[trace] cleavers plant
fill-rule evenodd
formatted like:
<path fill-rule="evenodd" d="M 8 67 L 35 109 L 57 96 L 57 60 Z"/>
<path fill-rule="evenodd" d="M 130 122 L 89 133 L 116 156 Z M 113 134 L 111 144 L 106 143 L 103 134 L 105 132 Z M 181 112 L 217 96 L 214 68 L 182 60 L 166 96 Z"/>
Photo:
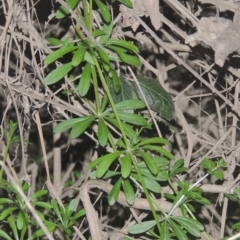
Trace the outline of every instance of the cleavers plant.
<path fill-rule="evenodd" d="M 119 193 L 122 189 L 130 207 L 135 201 L 136 190 L 140 189 L 145 195 L 155 220 L 148 221 L 135 225 L 129 229 L 129 233 L 138 234 L 149 232 L 154 239 L 177 239 L 181 240 L 188 239 L 189 234 L 195 237 L 200 237 L 204 227 L 193 217 L 194 207 L 189 203 L 196 202 L 207 205 L 209 201 L 202 196 L 202 192 L 197 186 L 191 187 L 189 182 L 178 181 L 177 188 L 171 180 L 176 179 L 176 175 L 184 173 L 186 169 L 182 166 L 185 160 L 181 159 L 172 164 L 174 157 L 164 146 L 170 144 L 166 139 L 159 137 L 145 138 L 142 132 L 152 127 L 150 115 L 144 115 L 142 111 L 146 106 L 145 99 L 148 105 L 164 119 L 171 120 L 175 118 L 174 106 L 170 96 L 157 81 L 139 76 L 137 79 L 142 91 L 139 90 L 138 84 L 131 83 L 123 74 L 116 70 L 129 66 L 140 67 L 141 63 L 136 55 L 139 51 L 138 47 L 128 41 L 115 38 L 113 34 L 113 24 L 109 9 L 103 0 L 67 0 L 66 5 L 62 5 L 56 13 L 56 19 L 61 19 L 68 16 L 73 12 L 76 19 L 75 34 L 73 39 L 68 38 L 61 40 L 49 37 L 48 41 L 56 49 L 45 58 L 45 66 L 56 62 L 59 66 L 46 76 L 46 84 L 50 85 L 58 82 L 64 78 L 67 86 L 71 89 L 67 94 L 73 94 L 87 109 L 86 114 L 62 121 L 53 129 L 56 134 L 70 129 L 70 137 L 76 138 L 90 129 L 94 131 L 94 126 L 97 125 L 96 133 L 99 145 L 111 151 L 91 162 L 88 168 L 92 170 L 90 177 L 94 179 L 115 179 L 112 189 L 109 194 L 108 199 L 109 204 L 113 205 L 118 199 Z M 165 213 L 161 207 L 156 205 L 151 193 L 161 194 L 161 186 L 158 182 L 167 182 L 173 191 L 173 194 L 165 194 L 166 198 L 174 203 L 170 213 Z M 94 23 L 93 12 L 96 7 L 102 19 L 101 25 Z M 182 211 L 182 216 L 171 215 L 178 206 Z M 127 6 L 132 7 L 132 2 L 128 0 L 120 1 Z M 70 61 L 64 62 L 65 55 L 69 56 Z M 89 93 L 93 88 L 94 97 Z M 212 173 L 216 173 L 216 169 L 212 168 Z M 157 214 L 156 208 L 161 214 Z M 144 93 L 145 98 L 140 94 Z M 77 8 L 80 3 L 81 7 Z"/>

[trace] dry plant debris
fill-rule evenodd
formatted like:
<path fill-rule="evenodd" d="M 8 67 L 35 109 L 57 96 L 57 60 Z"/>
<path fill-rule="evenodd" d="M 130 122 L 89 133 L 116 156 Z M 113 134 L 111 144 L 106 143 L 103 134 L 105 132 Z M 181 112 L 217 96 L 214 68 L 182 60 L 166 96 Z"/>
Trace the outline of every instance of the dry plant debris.
<path fill-rule="evenodd" d="M 185 43 L 189 44 L 194 47 L 198 43 L 203 43 L 206 45 L 211 47 L 215 52 L 215 63 L 221 67 L 223 66 L 228 55 L 234 52 L 240 52 L 240 44 L 239 40 L 240 34 L 240 25 L 229 20 L 224 18 L 214 17 L 204 17 L 200 19 L 197 28 L 197 32 L 189 36 L 185 39 Z"/>

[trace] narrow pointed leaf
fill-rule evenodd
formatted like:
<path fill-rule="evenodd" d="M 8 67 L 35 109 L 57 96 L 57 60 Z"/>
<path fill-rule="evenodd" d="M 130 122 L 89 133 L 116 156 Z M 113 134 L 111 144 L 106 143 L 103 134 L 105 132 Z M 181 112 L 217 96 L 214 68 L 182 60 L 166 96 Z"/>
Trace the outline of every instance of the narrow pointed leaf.
<path fill-rule="evenodd" d="M 61 19 L 68 15 L 69 13 L 69 11 L 62 5 L 57 11 L 55 16 L 56 16 L 57 19 Z M 72 10 L 73 9 L 76 7 L 76 6 L 79 0 L 66 0 L 66 2 Z"/>
<path fill-rule="evenodd" d="M 117 0 L 120 2 L 130 8 L 133 8 L 133 4 L 132 4 L 131 0 Z"/>
<path fill-rule="evenodd" d="M 135 201 L 135 193 L 130 181 L 127 179 L 125 180 L 123 180 L 123 187 L 125 196 L 127 201 L 129 205 L 133 205 Z"/>
<path fill-rule="evenodd" d="M 97 159 L 90 163 L 89 168 L 90 169 L 94 168 L 95 167 L 103 161 L 111 162 L 117 158 L 121 153 L 122 152 L 113 152 L 115 153 L 110 153 L 103 156 Z"/>
<path fill-rule="evenodd" d="M 174 221 L 178 222 L 184 229 L 191 234 L 196 237 L 201 237 L 201 231 L 205 230 L 204 229 L 203 225 L 199 222 L 196 220 L 192 218 L 186 217 L 174 217 Z"/>
<path fill-rule="evenodd" d="M 64 46 L 59 49 L 55 51 L 50 54 L 45 58 L 44 62 L 46 65 L 50 64 L 54 62 L 61 57 L 70 52 L 72 52 L 78 48 L 77 46 Z"/>
<path fill-rule="evenodd" d="M 86 117 L 81 117 L 67 120 L 63 121 L 54 127 L 53 132 L 56 133 L 62 132 L 67 130 L 71 128 L 78 123 L 84 121 L 84 120 L 92 118 L 92 116 L 84 116 Z"/>
<path fill-rule="evenodd" d="M 135 125 L 143 126 L 147 125 L 147 122 L 145 118 L 135 114 L 124 112 L 119 112 L 118 114 L 120 119 L 126 122 L 131 123 Z"/>
<path fill-rule="evenodd" d="M 105 159 L 99 163 L 99 167 L 98 165 L 96 173 L 97 178 L 101 178 L 108 170 L 108 169 L 111 165 L 116 159 L 117 157 L 115 158 L 105 160 L 107 159 Z"/>
<path fill-rule="evenodd" d="M 84 56 L 84 60 L 91 64 L 91 65 L 95 65 L 95 63 L 91 54 L 87 51 L 86 51 Z"/>
<path fill-rule="evenodd" d="M 106 44 L 119 46 L 126 49 L 127 50 L 134 51 L 132 52 L 139 53 L 139 49 L 138 48 L 135 44 L 128 42 L 124 40 L 115 39 L 112 39 L 108 40 Z"/>
<path fill-rule="evenodd" d="M 155 226 L 156 225 L 156 221 L 154 220 L 149 220 L 151 221 L 146 221 L 139 224 L 135 224 L 135 225 L 130 227 L 128 230 L 129 233 L 132 234 L 138 234 L 143 233 L 149 230 Z"/>
<path fill-rule="evenodd" d="M 143 176 L 143 179 L 145 183 L 147 188 L 151 191 L 156 193 L 160 193 L 161 191 L 161 187 L 158 182 L 154 180 L 147 177 Z M 137 174 L 133 173 L 131 173 L 130 177 L 132 177 L 136 179 L 140 184 L 141 182 Z"/>
<path fill-rule="evenodd" d="M 121 60 L 125 63 L 131 65 L 138 67 L 140 67 L 142 64 L 138 57 L 131 55 L 126 53 L 126 50 L 120 47 L 112 46 L 114 45 L 110 45 L 106 47 L 110 48 L 109 49 L 116 52 Z"/>
<path fill-rule="evenodd" d="M 123 129 L 125 133 L 129 138 L 133 140 L 137 138 L 137 134 L 136 133 L 128 124 L 124 123 L 122 123 Z M 105 119 L 117 128 L 119 129 L 119 126 L 116 119 L 111 118 L 107 117 L 105 117 Z"/>
<path fill-rule="evenodd" d="M 139 151 L 137 154 L 142 157 L 144 161 L 148 167 L 151 172 L 155 175 L 156 175 L 158 171 L 158 167 L 156 163 L 155 163 L 153 158 L 148 154 L 144 152 Z"/>
<path fill-rule="evenodd" d="M 100 43 L 102 44 L 106 42 L 109 38 L 111 35 L 113 31 L 113 22 L 111 21 L 108 23 L 103 25 L 102 30 L 104 31 L 105 35 L 102 35 L 99 40 Z"/>
<path fill-rule="evenodd" d="M 74 54 L 72 60 L 72 65 L 75 67 L 79 65 L 80 65 L 80 64 L 82 61 L 85 55 L 86 49 L 85 47 L 81 46 L 81 48 L 80 46 Z"/>
<path fill-rule="evenodd" d="M 115 70 L 112 69 L 110 73 L 111 73 L 111 78 L 114 90 L 116 94 L 118 93 L 121 88 L 121 85 L 120 80 L 118 76 L 118 75 Z"/>
<path fill-rule="evenodd" d="M 5 232 L 1 229 L 0 230 L 0 237 L 2 237 L 7 240 L 12 240 L 12 238 Z"/>
<path fill-rule="evenodd" d="M 59 67 L 48 74 L 45 79 L 46 84 L 49 85 L 53 84 L 57 82 L 67 75 L 72 69 L 73 67 L 71 63 L 67 63 L 65 64 L 64 64 Z"/>
<path fill-rule="evenodd" d="M 106 125 L 106 124 L 102 118 L 99 118 L 98 125 L 98 136 L 99 144 L 104 147 L 105 146 L 106 146 L 108 139 L 108 129 Z"/>
<path fill-rule="evenodd" d="M 162 223 L 160 234 L 161 232 L 160 239 L 161 240 L 170 240 L 170 235 L 168 223 L 169 222 L 165 221 Z"/>
<path fill-rule="evenodd" d="M 70 133 L 71 138 L 75 138 L 81 135 L 90 125 L 94 119 L 93 115 L 92 117 L 84 120 L 76 124 L 72 129 Z"/>
<path fill-rule="evenodd" d="M 120 191 L 122 178 L 119 178 L 117 182 L 114 185 L 109 194 L 108 198 L 108 202 L 110 206 L 114 205 L 118 198 L 119 193 Z"/>
<path fill-rule="evenodd" d="M 106 22 L 110 22 L 111 21 L 111 17 L 110 12 L 106 5 L 104 4 L 99 0 L 94 0 L 96 4 L 97 4 L 99 9 L 98 9 L 100 12 L 102 16 Z"/>
<path fill-rule="evenodd" d="M 46 40 L 50 43 L 50 44 L 54 46 L 60 45 L 64 44 L 62 43 L 64 42 L 56 38 L 51 37 Z"/>
<path fill-rule="evenodd" d="M 16 239 L 18 239 L 18 233 L 17 228 L 15 222 L 15 221 L 12 216 L 13 215 L 9 216 L 7 220 L 9 224 L 15 238 Z"/>
<path fill-rule="evenodd" d="M 18 208 L 16 207 L 10 207 L 4 210 L 0 213 L 0 221 L 4 219 L 9 215 L 13 213 L 12 212 L 16 210 Z"/>
<path fill-rule="evenodd" d="M 177 224 L 172 220 L 170 220 L 170 224 L 172 228 L 174 233 L 179 240 L 188 240 L 188 238 L 185 233 L 183 229 Z"/>
<path fill-rule="evenodd" d="M 96 38 L 103 35 L 106 35 L 105 31 L 104 31 L 100 29 L 97 29 L 93 31 L 92 34 L 93 37 Z"/>
<path fill-rule="evenodd" d="M 121 102 L 115 104 L 115 106 L 118 111 L 129 110 L 135 110 L 144 108 L 146 106 L 144 102 L 140 100 L 136 99 L 132 99 L 134 100 L 125 100 Z"/>
<path fill-rule="evenodd" d="M 102 61 L 106 63 L 108 65 L 110 65 L 110 64 L 109 57 L 107 53 L 100 48 L 96 48 Z M 110 66 L 109 67 L 108 71 L 110 68 Z"/>
<path fill-rule="evenodd" d="M 142 147 L 142 148 L 158 152 L 162 154 L 168 158 L 170 159 L 174 159 L 174 156 L 167 150 L 161 147 L 156 146 L 152 145 L 145 145 L 143 146 Z"/>
<path fill-rule="evenodd" d="M 127 178 L 130 174 L 132 169 L 132 160 L 130 154 L 126 154 L 121 160 L 121 173 L 123 178 Z"/>
<path fill-rule="evenodd" d="M 164 145 L 170 144 L 169 141 L 166 140 L 166 139 L 158 137 L 153 137 L 155 138 L 150 138 L 143 140 L 136 145 L 137 146 L 141 146 L 151 144 L 166 144 Z"/>
<path fill-rule="evenodd" d="M 80 81 L 78 88 L 79 93 L 81 96 L 85 96 L 87 93 L 90 87 L 91 81 L 91 65 L 88 63 L 87 63 L 84 68 L 81 76 Z"/>

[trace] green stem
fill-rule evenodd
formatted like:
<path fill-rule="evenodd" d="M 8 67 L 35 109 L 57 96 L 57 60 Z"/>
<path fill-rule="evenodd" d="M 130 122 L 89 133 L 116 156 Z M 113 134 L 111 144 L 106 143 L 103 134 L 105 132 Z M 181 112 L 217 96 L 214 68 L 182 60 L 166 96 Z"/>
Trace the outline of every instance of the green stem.
<path fill-rule="evenodd" d="M 4 150 L 3 158 L 3 162 L 5 165 L 7 158 L 8 153 L 11 143 L 11 141 L 8 141 L 6 146 Z M 2 182 L 3 170 L 3 168 L 1 168 L 0 173 L 0 184 Z"/>
<path fill-rule="evenodd" d="M 92 75 L 93 81 L 94 91 L 96 103 L 96 109 L 97 107 L 96 112 L 98 116 L 100 112 L 101 114 L 101 108 L 99 94 L 98 87 L 98 83 L 96 73 L 95 66 L 93 66 L 91 67 L 92 71 Z M 92 51 L 92 55 L 94 54 Z"/>
<path fill-rule="evenodd" d="M 125 143 L 127 147 L 127 150 L 131 150 L 130 148 L 129 141 L 128 141 L 126 136 L 117 111 L 115 107 L 115 105 L 108 87 L 104 77 L 102 73 L 101 69 L 95 56 L 93 56 L 94 61 L 100 77 L 103 87 L 107 95 L 117 121 L 121 132 Z M 150 195 L 147 189 L 144 181 L 137 165 L 137 161 L 132 153 L 131 154 L 131 155 L 136 171 L 141 183 L 148 202 L 152 212 L 158 228 L 160 234 L 160 229 L 161 229 L 158 217 L 152 202 L 151 199 Z"/>
<path fill-rule="evenodd" d="M 161 227 L 160 225 L 158 216 L 153 205 L 153 202 L 149 193 L 149 191 L 148 191 L 143 178 L 140 171 L 139 170 L 138 166 L 137 165 L 137 160 L 136 160 L 134 155 L 131 152 L 131 158 L 132 156 L 134 166 L 141 183 L 143 188 L 143 190 L 147 198 L 148 203 L 152 212 L 158 228 L 159 234 L 160 234 Z"/>
<path fill-rule="evenodd" d="M 99 74 L 100 79 L 102 83 L 104 90 L 106 93 L 113 110 L 113 112 L 115 116 L 121 132 L 125 143 L 127 147 L 128 146 L 129 148 L 129 144 L 126 136 L 117 111 L 112 97 L 106 82 L 101 69 L 97 60 L 95 56 L 93 55 L 92 55 L 94 62 L 96 66 L 97 70 Z"/>

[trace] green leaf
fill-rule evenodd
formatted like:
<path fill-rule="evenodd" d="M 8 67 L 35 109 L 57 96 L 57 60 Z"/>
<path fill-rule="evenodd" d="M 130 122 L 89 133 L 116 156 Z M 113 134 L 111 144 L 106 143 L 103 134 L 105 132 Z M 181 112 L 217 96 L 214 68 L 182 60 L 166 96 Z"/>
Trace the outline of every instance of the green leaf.
<path fill-rule="evenodd" d="M 49 85 L 53 84 L 57 82 L 67 75 L 72 69 L 73 68 L 71 63 L 67 63 L 65 64 L 64 64 L 60 66 L 56 69 L 52 71 L 46 76 L 45 81 L 47 85 Z"/>
<path fill-rule="evenodd" d="M 62 215 L 60 211 L 60 209 L 58 205 L 58 204 L 55 199 L 53 199 L 51 200 L 51 204 L 53 208 L 53 209 L 56 214 L 58 218 L 61 222 L 63 224 L 64 224 L 63 220 L 61 215 Z"/>
<path fill-rule="evenodd" d="M 56 15 L 55 15 L 57 19 L 61 19 L 68 15 L 69 13 L 69 12 L 62 4 L 58 10 L 57 9 Z M 72 10 L 73 9 L 74 9 L 79 1 L 80 0 L 66 0 L 66 2 Z"/>
<path fill-rule="evenodd" d="M 97 178 L 101 178 L 107 171 L 109 167 L 110 167 L 114 160 L 115 162 L 116 158 L 111 158 L 113 159 L 108 160 L 110 159 L 105 159 L 99 163 L 99 167 L 98 165 L 96 173 Z"/>
<path fill-rule="evenodd" d="M 133 4 L 132 4 L 131 0 L 117 0 L 120 2 L 130 8 L 133 8 Z"/>
<path fill-rule="evenodd" d="M 79 210 L 76 214 L 71 217 L 72 220 L 75 220 L 85 215 L 86 213 L 85 209 L 80 209 L 82 210 Z"/>
<path fill-rule="evenodd" d="M 187 168 L 182 168 L 182 167 L 184 163 L 184 159 L 180 159 L 176 161 L 172 167 L 171 171 L 170 172 L 170 176 L 174 176 L 176 174 L 187 170 Z"/>
<path fill-rule="evenodd" d="M 144 160 L 144 161 L 148 167 L 151 172 L 155 175 L 158 173 L 158 167 L 156 163 L 155 163 L 153 158 L 148 154 L 144 152 L 139 151 L 138 150 L 137 155 L 141 156 Z"/>
<path fill-rule="evenodd" d="M 111 21 L 108 23 L 103 25 L 102 30 L 104 31 L 105 35 L 102 35 L 99 40 L 100 43 L 102 44 L 108 40 L 111 35 L 113 31 L 113 22 Z"/>
<path fill-rule="evenodd" d="M 92 34 L 93 37 L 96 38 L 103 35 L 106 35 L 106 32 L 100 29 L 97 29 L 93 31 Z"/>
<path fill-rule="evenodd" d="M 135 193 L 133 188 L 132 185 L 128 179 L 124 179 L 126 180 L 123 180 L 123 187 L 125 196 L 127 201 L 129 205 L 133 205 L 135 201 Z"/>
<path fill-rule="evenodd" d="M 130 154 L 126 154 L 122 159 L 121 157 L 121 173 L 123 178 L 127 178 L 130 174 L 132 169 L 132 160 Z"/>
<path fill-rule="evenodd" d="M 75 125 L 70 132 L 70 134 L 71 138 L 75 138 L 81 135 L 90 125 L 93 121 L 95 117 L 94 116 L 90 116 L 89 118 L 82 121 L 76 124 Z"/>
<path fill-rule="evenodd" d="M 51 37 L 46 40 L 52 45 L 55 46 L 62 45 L 63 43 L 64 42 L 56 38 Z"/>
<path fill-rule="evenodd" d="M 70 52 L 72 52 L 78 48 L 77 46 L 62 46 L 61 48 L 51 53 L 45 58 L 44 63 L 45 64 L 47 65 L 52 63 L 61 57 Z"/>
<path fill-rule="evenodd" d="M 14 218 L 11 216 L 9 216 L 7 220 L 10 226 L 12 231 L 13 231 L 14 237 L 15 239 L 19 239 L 18 234 L 17 228 L 15 222 Z"/>
<path fill-rule="evenodd" d="M 6 204 L 4 203 L 11 204 L 16 203 L 12 200 L 7 198 L 0 198 L 0 204 Z"/>
<path fill-rule="evenodd" d="M 158 182 L 154 180 L 144 176 L 143 175 L 143 179 L 145 183 L 147 188 L 151 191 L 156 193 L 160 193 L 161 191 L 161 187 L 158 183 Z M 130 176 L 134 178 L 141 184 L 141 182 L 137 174 L 133 173 L 132 172 Z"/>
<path fill-rule="evenodd" d="M 89 169 L 91 169 L 95 167 L 103 161 L 109 162 L 107 161 L 111 162 L 117 158 L 121 153 L 122 152 L 113 152 L 115 153 L 110 153 L 103 156 L 99 158 L 98 158 L 89 164 Z"/>
<path fill-rule="evenodd" d="M 125 100 L 121 102 L 119 102 L 115 104 L 115 108 L 119 111 L 131 110 L 135 110 L 144 108 L 146 106 L 144 102 L 140 100 L 136 99 L 131 99 L 133 100 Z"/>
<path fill-rule="evenodd" d="M 91 64 L 91 65 L 95 65 L 95 63 L 91 54 L 87 51 L 86 51 L 84 56 L 84 60 Z"/>
<path fill-rule="evenodd" d="M 146 221 L 139 224 L 136 224 L 132 226 L 128 229 L 128 232 L 131 234 L 138 234 L 146 232 L 152 228 L 156 225 L 156 221 L 154 220 L 149 220 L 151 221 Z"/>
<path fill-rule="evenodd" d="M 142 65 L 142 64 L 138 57 L 131 55 L 126 53 L 126 50 L 120 47 L 118 47 L 111 45 L 106 46 L 111 50 L 115 51 L 118 55 L 121 60 L 125 63 L 129 65 L 132 65 L 137 67 L 141 67 Z"/>
<path fill-rule="evenodd" d="M 137 134 L 136 133 L 132 128 L 131 126 L 127 124 L 122 122 L 123 129 L 125 133 L 127 136 L 128 137 L 133 140 L 137 138 Z M 105 119 L 117 128 L 120 129 L 118 124 L 117 120 L 109 117 L 104 117 Z"/>
<path fill-rule="evenodd" d="M 166 140 L 166 139 L 158 137 L 152 137 L 154 138 L 150 138 L 143 140 L 142 140 L 135 146 L 141 146 L 151 144 L 166 144 L 164 145 L 170 144 L 169 141 Z"/>
<path fill-rule="evenodd" d="M 99 0 L 94 0 L 97 5 L 98 5 L 98 9 L 101 14 L 103 18 L 106 22 L 110 22 L 111 21 L 111 17 L 110 12 L 106 5 L 104 4 Z"/>
<path fill-rule="evenodd" d="M 158 152 L 162 154 L 168 158 L 170 159 L 174 159 L 174 157 L 170 152 L 165 149 L 164 148 L 152 145 L 145 145 L 143 146 L 142 147 L 142 148 Z"/>
<path fill-rule="evenodd" d="M 109 89 L 114 102 L 114 103 L 118 103 L 127 100 L 139 99 L 138 98 L 135 92 L 135 91 L 132 86 L 123 76 L 124 75 L 120 75 L 120 79 L 119 77 L 120 83 L 120 87 L 119 91 L 116 91 L 112 82 L 109 85 Z"/>
<path fill-rule="evenodd" d="M 106 124 L 102 118 L 99 118 L 98 125 L 98 136 L 99 144 L 104 147 L 105 146 L 106 146 L 108 139 L 108 129 Z"/>
<path fill-rule="evenodd" d="M 206 158 L 202 161 L 201 165 L 204 169 L 211 170 L 213 170 L 216 166 L 216 164 L 212 161 Z"/>
<path fill-rule="evenodd" d="M 83 117 L 75 118 L 63 121 L 54 127 L 53 132 L 55 133 L 59 133 L 67 130 L 71 128 L 76 125 L 76 124 L 86 120 L 88 119 L 92 119 L 92 116 L 85 116 Z"/>
<path fill-rule="evenodd" d="M 108 54 L 100 48 L 98 46 L 96 49 L 99 54 L 100 57 L 102 61 L 108 65 L 108 68 L 105 70 L 109 71 L 110 67 L 110 63 Z"/>
<path fill-rule="evenodd" d="M 189 217 L 174 217 L 174 221 L 178 222 L 184 229 L 192 235 L 196 237 L 201 237 L 201 231 L 205 230 L 204 229 L 203 225 L 201 223 L 194 219 Z"/>
<path fill-rule="evenodd" d="M 113 88 L 115 92 L 115 94 L 118 93 L 121 87 L 120 83 L 120 79 L 119 79 L 118 75 L 115 70 L 111 69 L 110 68 L 110 73 L 109 75 L 111 80 L 112 80 L 110 84 L 113 85 Z"/>
<path fill-rule="evenodd" d="M 87 63 L 84 68 L 81 76 L 79 86 L 78 84 L 78 89 L 79 93 L 81 96 L 85 96 L 87 93 L 90 87 L 91 81 L 91 64 Z"/>
<path fill-rule="evenodd" d="M 24 215 L 22 211 L 19 211 L 18 215 L 17 216 L 17 228 L 18 230 L 22 230 L 24 224 L 26 224 L 25 221 Z"/>
<path fill-rule="evenodd" d="M 50 204 L 46 202 L 36 201 L 38 202 L 33 202 L 31 203 L 35 206 L 41 207 L 45 209 L 50 210 L 52 208 L 51 204 Z"/>
<path fill-rule="evenodd" d="M 40 197 L 47 194 L 49 192 L 47 190 L 41 189 L 43 190 L 39 190 L 32 195 L 29 200 L 32 201 L 32 200 Z"/>
<path fill-rule="evenodd" d="M 0 237 L 4 237 L 3 238 L 8 240 L 12 240 L 12 239 L 7 233 L 0 229 Z"/>
<path fill-rule="evenodd" d="M 85 47 L 81 46 L 80 46 L 74 54 L 72 60 L 72 65 L 75 67 L 79 65 L 80 65 L 80 64 L 82 61 L 85 55 L 86 49 Z"/>
<path fill-rule="evenodd" d="M 135 125 L 143 126 L 147 125 L 147 122 L 145 118 L 135 114 L 124 112 L 118 112 L 119 118 L 124 121 Z M 109 116 L 111 116 L 110 113 Z"/>
<path fill-rule="evenodd" d="M 110 192 L 108 198 L 108 202 L 110 206 L 114 205 L 118 198 L 119 193 L 120 191 L 122 178 L 119 178 L 117 182 L 115 183 Z"/>
<path fill-rule="evenodd" d="M 111 178 L 115 176 L 120 175 L 120 172 L 114 171 L 109 171 L 111 170 L 107 171 L 107 172 L 103 177 L 102 179 L 106 179 Z M 91 179 L 97 179 L 96 175 L 96 171 L 92 171 L 89 176 Z"/>
<path fill-rule="evenodd" d="M 161 232 L 160 239 L 161 240 L 170 240 L 170 235 L 168 223 L 169 222 L 165 221 L 162 223 L 160 234 Z"/>
<path fill-rule="evenodd" d="M 0 213 L 0 221 L 4 219 L 9 215 L 13 213 L 12 212 L 18 209 L 17 207 L 10 207 L 6 209 Z"/>
<path fill-rule="evenodd" d="M 169 164 L 169 160 L 167 160 L 167 159 L 163 157 L 155 156 L 154 159 L 158 166 L 159 167 L 163 167 L 167 166 L 168 168 Z"/>
<path fill-rule="evenodd" d="M 218 170 L 217 170 L 213 172 L 213 174 L 217 180 L 223 180 L 224 176 L 223 172 Z"/>
<path fill-rule="evenodd" d="M 108 45 L 114 45 L 118 46 L 122 48 L 124 48 L 131 51 L 136 52 L 134 53 L 139 53 L 139 51 L 138 47 L 134 44 L 130 42 L 123 40 L 115 39 L 111 39 L 107 41 L 106 44 L 106 45 L 110 44 Z"/>
<path fill-rule="evenodd" d="M 142 91 L 151 109 L 157 112 L 163 118 L 169 120 L 171 120 L 175 118 L 175 110 L 173 102 L 171 97 L 169 93 L 167 93 L 157 80 L 140 76 L 136 76 Z M 135 90 L 139 98 L 143 100 L 143 97 L 140 91 L 135 82 L 134 81 Z"/>
<path fill-rule="evenodd" d="M 170 225 L 172 228 L 174 233 L 179 240 L 188 240 L 188 238 L 185 233 L 178 224 L 176 224 L 172 219 L 168 219 L 170 220 Z"/>

